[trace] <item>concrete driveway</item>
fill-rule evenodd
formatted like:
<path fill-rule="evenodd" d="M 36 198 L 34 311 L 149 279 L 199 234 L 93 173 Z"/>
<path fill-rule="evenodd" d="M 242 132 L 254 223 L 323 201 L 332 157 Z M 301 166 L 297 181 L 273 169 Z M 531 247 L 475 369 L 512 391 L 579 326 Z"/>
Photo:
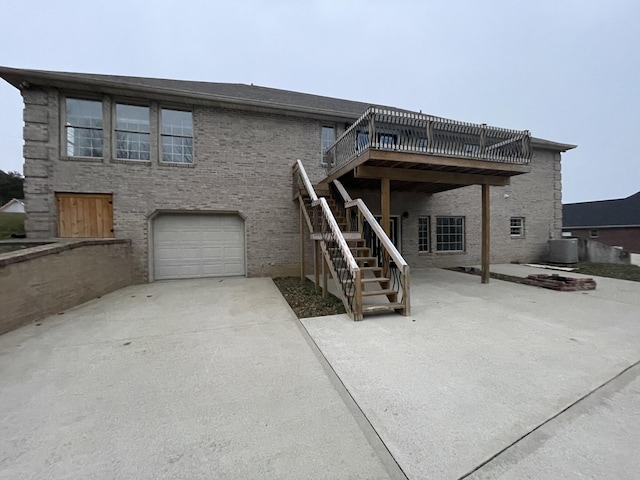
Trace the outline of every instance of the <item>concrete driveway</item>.
<path fill-rule="evenodd" d="M 414 479 L 500 478 L 505 479 L 565 479 L 572 478 L 637 479 L 640 468 L 640 365 L 640 283 L 598 278 L 599 288 L 593 292 L 559 292 L 494 280 L 488 285 L 481 285 L 477 276 L 441 270 L 412 270 L 412 317 L 393 315 L 368 318 L 355 324 L 344 315 L 303 319 L 303 324 L 408 477 Z M 504 273 L 514 274 L 519 266 L 511 266 Z"/>
<path fill-rule="evenodd" d="M 367 424 L 354 406 L 343 399 L 304 336 L 293 315 L 270 279 L 236 279 L 161 282 L 129 287 L 47 319 L 0 336 L 0 479 L 104 479 L 121 478 L 176 479 L 389 478 L 395 471 L 376 437 L 360 427 Z"/>

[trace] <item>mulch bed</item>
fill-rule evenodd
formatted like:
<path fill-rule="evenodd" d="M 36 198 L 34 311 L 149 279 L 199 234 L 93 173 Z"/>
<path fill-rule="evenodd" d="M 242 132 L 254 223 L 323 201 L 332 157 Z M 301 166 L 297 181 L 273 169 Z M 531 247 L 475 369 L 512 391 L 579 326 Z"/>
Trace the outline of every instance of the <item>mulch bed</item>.
<path fill-rule="evenodd" d="M 344 305 L 341 300 L 329 293 L 326 298 L 323 299 L 321 290 L 316 291 L 314 283 L 307 279 L 302 283 L 299 277 L 280 277 L 272 279 L 298 318 L 306 318 L 318 316 L 332 315 L 345 313 Z"/>

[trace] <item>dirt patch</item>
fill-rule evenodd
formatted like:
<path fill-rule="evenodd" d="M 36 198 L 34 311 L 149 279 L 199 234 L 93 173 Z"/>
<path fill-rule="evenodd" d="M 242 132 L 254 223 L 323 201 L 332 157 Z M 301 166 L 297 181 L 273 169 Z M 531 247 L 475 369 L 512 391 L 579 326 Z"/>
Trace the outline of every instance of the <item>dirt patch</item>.
<path fill-rule="evenodd" d="M 321 290 L 316 291 L 314 283 L 307 279 L 302 283 L 299 277 L 281 277 L 272 279 L 283 296 L 291 307 L 298 318 L 305 318 L 318 316 L 333 315 L 345 313 L 344 305 L 341 300 L 329 293 L 326 298 L 323 298 Z"/>

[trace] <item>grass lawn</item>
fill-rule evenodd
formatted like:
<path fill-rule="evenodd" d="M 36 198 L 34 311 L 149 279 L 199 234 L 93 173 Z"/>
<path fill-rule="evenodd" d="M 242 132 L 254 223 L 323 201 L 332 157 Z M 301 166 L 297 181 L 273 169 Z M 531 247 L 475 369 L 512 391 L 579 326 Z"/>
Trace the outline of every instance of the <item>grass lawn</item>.
<path fill-rule="evenodd" d="M 640 267 L 635 265 L 622 265 L 599 263 L 590 263 L 584 262 L 576 265 L 577 269 L 575 272 L 580 274 L 601 276 L 615 278 L 640 282 Z M 570 276 L 570 272 L 566 275 Z"/>
<path fill-rule="evenodd" d="M 0 213 L 0 239 L 10 239 L 12 234 L 25 234 L 24 225 L 25 219 L 25 215 L 20 213 Z"/>
<path fill-rule="evenodd" d="M 303 284 L 298 277 L 283 277 L 272 279 L 285 299 L 289 304 L 298 318 L 304 318 L 345 313 L 344 305 L 341 300 L 329 293 L 327 297 L 323 299 L 321 291 L 316 292 L 314 283 L 306 278 Z"/>

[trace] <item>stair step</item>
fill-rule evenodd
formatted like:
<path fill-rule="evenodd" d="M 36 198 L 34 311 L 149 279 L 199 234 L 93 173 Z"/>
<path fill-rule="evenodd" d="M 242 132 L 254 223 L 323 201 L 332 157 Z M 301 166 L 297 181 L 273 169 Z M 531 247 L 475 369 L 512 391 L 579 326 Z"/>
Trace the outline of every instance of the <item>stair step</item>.
<path fill-rule="evenodd" d="M 379 267 L 359 267 L 360 270 L 364 272 L 365 271 L 377 272 L 381 272 L 383 268 Z M 336 269 L 337 271 L 348 270 L 350 270 L 347 268 L 340 267 Z"/>
<path fill-rule="evenodd" d="M 361 279 L 361 283 L 367 283 L 367 284 L 379 282 L 387 282 L 391 280 L 389 278 L 381 277 L 366 277 L 368 278 L 363 278 Z M 347 278 L 349 279 L 346 279 L 342 280 L 342 283 L 353 283 L 352 279 Z"/>
<path fill-rule="evenodd" d="M 362 295 L 363 297 L 368 296 L 389 295 L 398 293 L 394 290 L 390 289 L 383 289 L 381 290 L 362 291 Z"/>
<path fill-rule="evenodd" d="M 382 282 L 386 282 L 390 281 L 390 278 L 382 277 L 366 277 L 368 278 L 363 278 L 361 279 L 361 283 L 371 283 Z"/>
<path fill-rule="evenodd" d="M 393 302 L 393 303 L 374 305 L 363 306 L 362 311 L 363 315 L 375 313 L 389 312 L 404 308 L 404 304 L 397 302 Z"/>

